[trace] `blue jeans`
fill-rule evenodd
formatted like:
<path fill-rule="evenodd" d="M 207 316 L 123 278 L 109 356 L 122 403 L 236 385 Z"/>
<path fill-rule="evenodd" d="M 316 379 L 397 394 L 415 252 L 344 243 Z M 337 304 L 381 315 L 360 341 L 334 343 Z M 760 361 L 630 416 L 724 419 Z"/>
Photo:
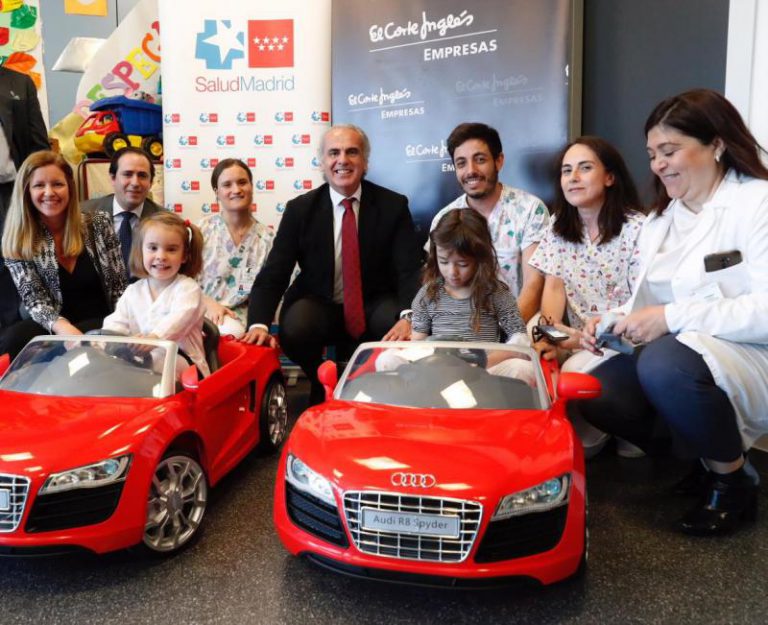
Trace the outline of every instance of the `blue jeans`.
<path fill-rule="evenodd" d="M 676 340 L 675 335 L 664 335 L 640 349 L 632 356 L 620 354 L 600 365 L 591 373 L 601 381 L 603 389 L 602 396 L 598 399 L 573 402 L 573 409 L 599 429 L 626 439 L 651 453 L 662 445 L 662 441 L 671 435 L 677 449 L 683 456 L 708 458 L 716 461 L 729 462 L 738 459 L 744 451 L 733 407 L 724 391 L 717 386 L 706 363 L 698 353 Z"/>

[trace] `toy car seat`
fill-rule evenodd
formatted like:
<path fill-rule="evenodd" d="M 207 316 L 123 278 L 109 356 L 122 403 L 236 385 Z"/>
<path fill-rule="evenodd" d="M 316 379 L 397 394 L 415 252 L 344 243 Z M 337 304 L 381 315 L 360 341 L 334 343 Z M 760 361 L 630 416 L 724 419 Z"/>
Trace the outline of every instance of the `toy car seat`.
<path fill-rule="evenodd" d="M 220 336 L 218 328 L 213 322 L 206 317 L 203 318 L 203 346 L 207 363 L 211 374 L 220 367 L 218 353 L 218 347 Z"/>

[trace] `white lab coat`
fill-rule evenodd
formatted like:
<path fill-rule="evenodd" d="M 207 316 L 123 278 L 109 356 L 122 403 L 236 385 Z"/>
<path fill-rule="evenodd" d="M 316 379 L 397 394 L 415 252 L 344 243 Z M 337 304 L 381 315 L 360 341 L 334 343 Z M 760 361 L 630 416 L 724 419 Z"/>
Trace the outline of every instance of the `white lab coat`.
<path fill-rule="evenodd" d="M 718 386 L 725 391 L 734 407 L 745 450 L 768 431 L 768 181 L 739 176 L 731 171 L 726 176 L 709 202 L 705 203 L 698 223 L 686 239 L 680 262 L 672 278 L 673 303 L 665 305 L 665 316 L 671 332 L 677 333 L 678 340 L 703 356 Z M 657 253 L 669 230 L 672 220 L 673 200 L 663 214 L 650 216 L 644 223 L 638 243 L 643 264 L 635 291 L 629 301 L 619 310 L 626 313 L 651 305 L 646 279 L 649 264 Z M 704 257 L 709 254 L 735 251 L 741 251 L 743 263 L 715 272 L 705 272 Z M 715 283 L 723 295 L 719 298 L 704 300 L 702 287 Z M 605 357 L 588 363 L 590 369 L 616 352 L 608 352 Z"/>

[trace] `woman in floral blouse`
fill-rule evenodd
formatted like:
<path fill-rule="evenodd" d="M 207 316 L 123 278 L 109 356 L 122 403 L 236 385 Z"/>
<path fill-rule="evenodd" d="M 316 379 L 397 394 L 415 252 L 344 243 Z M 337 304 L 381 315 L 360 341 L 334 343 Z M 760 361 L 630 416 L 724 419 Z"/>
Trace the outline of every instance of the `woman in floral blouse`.
<path fill-rule="evenodd" d="M 579 349 L 578 332 L 590 317 L 621 305 L 628 300 L 638 273 L 639 257 L 636 244 L 644 217 L 635 185 L 620 154 L 612 145 L 599 137 L 583 136 L 568 144 L 560 154 L 560 181 L 553 206 L 554 220 L 529 263 L 546 275 L 541 307 L 542 314 L 549 322 L 569 325 L 572 337 L 556 346 L 541 342 L 536 346 L 549 358 L 557 357 L 564 362 L 563 370 L 586 370 L 594 363 L 595 357 L 585 351 L 572 355 L 570 351 Z M 588 454 L 598 452 L 608 437 L 587 424 L 576 424 Z M 631 456 L 634 450 L 620 444 L 619 452 Z"/>
<path fill-rule="evenodd" d="M 212 172 L 211 181 L 221 212 L 203 218 L 199 225 L 205 242 L 203 254 L 203 270 L 198 280 L 203 290 L 207 316 L 227 334 L 242 334 L 245 330 L 249 296 L 253 282 L 271 249 L 274 236 L 274 231 L 259 222 L 252 216 L 253 188 L 251 171 L 245 163 L 238 159 L 229 158 L 219 162 Z"/>

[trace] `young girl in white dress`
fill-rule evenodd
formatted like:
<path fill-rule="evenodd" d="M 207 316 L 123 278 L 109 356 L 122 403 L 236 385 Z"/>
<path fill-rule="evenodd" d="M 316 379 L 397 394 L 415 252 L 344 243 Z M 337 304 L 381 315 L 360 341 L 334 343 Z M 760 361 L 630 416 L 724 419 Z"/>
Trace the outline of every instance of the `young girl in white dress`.
<path fill-rule="evenodd" d="M 130 274 L 142 278 L 128 287 L 118 301 L 115 312 L 105 318 L 102 328 L 139 337 L 173 340 L 192 360 L 204 377 L 210 373 L 204 353 L 202 327 L 205 308 L 201 289 L 194 278 L 201 271 L 203 239 L 198 228 L 172 212 L 160 212 L 142 220 L 131 251 L 130 262 Z"/>

